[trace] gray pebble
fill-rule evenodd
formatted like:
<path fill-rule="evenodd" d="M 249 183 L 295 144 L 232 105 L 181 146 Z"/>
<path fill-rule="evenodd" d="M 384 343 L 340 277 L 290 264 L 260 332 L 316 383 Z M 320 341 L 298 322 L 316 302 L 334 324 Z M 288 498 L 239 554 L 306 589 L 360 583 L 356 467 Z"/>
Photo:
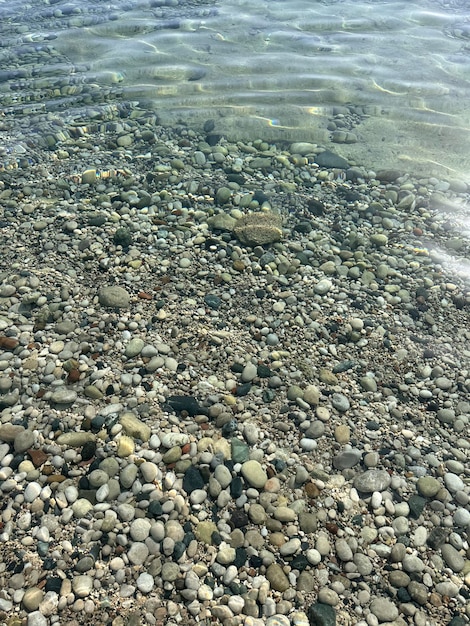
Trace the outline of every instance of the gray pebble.
<path fill-rule="evenodd" d="M 33 447 L 35 442 L 35 436 L 32 430 L 27 429 L 21 432 L 15 437 L 14 444 L 14 448 L 15 452 L 20 453 L 20 454 Z"/>
<path fill-rule="evenodd" d="M 354 480 L 354 487 L 359 491 L 365 493 L 371 493 L 375 491 L 383 491 L 389 487 L 391 480 L 390 474 L 384 470 L 371 469 L 359 475 Z"/>
<path fill-rule="evenodd" d="M 454 572 L 459 573 L 464 568 L 465 564 L 465 559 L 463 555 L 458 552 L 452 545 L 445 543 L 441 548 L 442 555 L 445 562 Z"/>
<path fill-rule="evenodd" d="M 465 489 L 465 484 L 460 477 L 455 474 L 451 473 L 446 473 L 444 476 L 444 483 L 448 490 L 452 493 Z"/>
<path fill-rule="evenodd" d="M 134 542 L 131 546 L 128 552 L 128 557 L 130 562 L 134 565 L 140 565 L 144 564 L 149 554 L 149 549 L 145 543 L 139 542 Z"/>
<path fill-rule="evenodd" d="M 386 598 L 375 597 L 372 601 L 370 607 L 371 612 L 376 616 L 379 622 L 392 622 L 398 617 L 399 613 L 398 609 L 392 601 Z"/>
<path fill-rule="evenodd" d="M 39 611 L 34 611 L 30 613 L 29 612 L 27 619 L 27 626 L 48 626 L 48 619 Z"/>
<path fill-rule="evenodd" d="M 138 577 L 136 583 L 137 588 L 143 593 L 150 593 L 154 586 L 154 578 L 150 574 L 143 572 Z"/>
<path fill-rule="evenodd" d="M 331 397 L 331 401 L 334 408 L 340 412 L 343 413 L 349 410 L 350 406 L 350 403 L 347 397 L 340 393 L 334 393 Z"/>
<path fill-rule="evenodd" d="M 103 307 L 112 308 L 128 308 L 130 303 L 130 295 L 124 288 L 117 286 L 107 286 L 100 289 L 98 294 L 99 302 Z"/>
<path fill-rule="evenodd" d="M 42 488 L 40 484 L 36 482 L 30 482 L 26 487 L 24 491 L 24 496 L 25 502 L 30 503 L 34 502 L 39 496 L 41 494 Z"/>

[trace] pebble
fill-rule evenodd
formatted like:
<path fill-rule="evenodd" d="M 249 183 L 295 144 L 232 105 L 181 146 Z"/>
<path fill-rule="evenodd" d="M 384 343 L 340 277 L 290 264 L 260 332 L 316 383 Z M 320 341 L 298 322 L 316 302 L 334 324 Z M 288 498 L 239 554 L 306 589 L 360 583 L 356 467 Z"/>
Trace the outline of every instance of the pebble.
<path fill-rule="evenodd" d="M 113 285 L 101 288 L 98 293 L 99 302 L 103 307 L 120 309 L 123 308 L 128 308 L 130 304 L 130 294 L 122 287 Z"/>
<path fill-rule="evenodd" d="M 268 479 L 266 472 L 258 461 L 253 460 L 249 460 L 242 464 L 241 471 L 242 475 L 249 484 L 250 485 L 258 489 L 263 489 Z"/>
<path fill-rule="evenodd" d="M 387 622 L 392 622 L 397 618 L 399 614 L 398 609 L 394 603 L 390 600 L 386 598 L 381 598 L 377 597 L 372 599 L 370 606 L 370 609 L 373 615 L 375 615 L 380 623 Z"/>
<path fill-rule="evenodd" d="M 150 574 L 143 572 L 137 577 L 136 583 L 137 589 L 143 593 L 147 594 L 151 592 L 154 587 L 154 578 Z"/>
<path fill-rule="evenodd" d="M 87 597 L 91 593 L 93 586 L 93 580 L 90 576 L 86 575 L 77 575 L 72 580 L 72 589 L 74 593 L 78 598 L 82 598 Z"/>
<path fill-rule="evenodd" d="M 391 478 L 387 471 L 371 469 L 363 473 L 356 476 L 354 480 L 354 486 L 359 492 L 370 493 L 377 491 L 383 491 L 388 488 L 391 482 Z"/>
<path fill-rule="evenodd" d="M 447 566 L 457 573 L 461 572 L 465 565 L 465 559 L 462 554 L 451 545 L 446 543 L 441 548 L 442 556 Z"/>

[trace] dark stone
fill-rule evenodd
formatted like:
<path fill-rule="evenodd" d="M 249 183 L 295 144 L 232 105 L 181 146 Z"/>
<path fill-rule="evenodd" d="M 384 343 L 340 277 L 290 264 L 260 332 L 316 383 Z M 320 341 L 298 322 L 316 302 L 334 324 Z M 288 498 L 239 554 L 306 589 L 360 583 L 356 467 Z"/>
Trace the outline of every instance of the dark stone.
<path fill-rule="evenodd" d="M 58 577 L 47 577 L 46 579 L 45 590 L 47 592 L 52 591 L 58 593 L 59 593 L 62 585 L 62 579 Z"/>
<path fill-rule="evenodd" d="M 402 587 L 398 589 L 397 593 L 397 597 L 400 601 L 401 602 L 408 602 L 412 599 L 410 595 L 405 587 Z"/>
<path fill-rule="evenodd" d="M 304 266 L 310 265 L 310 257 L 308 257 L 305 253 L 301 252 L 297 252 L 295 255 L 295 257 L 302 265 L 306 265 Z"/>
<path fill-rule="evenodd" d="M 410 517 L 413 519 L 418 519 L 423 511 L 426 504 L 427 500 L 419 495 L 414 494 L 409 498 L 408 503 L 410 510 Z"/>
<path fill-rule="evenodd" d="M 325 209 L 324 204 L 320 201 L 314 198 L 310 198 L 307 203 L 307 208 L 309 212 L 313 215 L 318 217 L 323 215 Z"/>
<path fill-rule="evenodd" d="M 385 182 L 393 182 L 402 175 L 401 174 L 398 170 L 389 169 L 391 170 L 382 170 L 376 173 L 376 177 L 378 181 Z"/>
<path fill-rule="evenodd" d="M 235 393 L 235 395 L 239 397 L 245 396 L 250 392 L 252 385 L 248 382 L 237 386 Z"/>
<path fill-rule="evenodd" d="M 320 603 L 312 604 L 308 610 L 308 617 L 310 626 L 336 626 L 336 613 L 333 607 L 329 605 Z"/>
<path fill-rule="evenodd" d="M 205 483 L 203 478 L 198 468 L 190 466 L 185 473 L 183 479 L 183 488 L 188 495 L 197 489 L 203 489 Z"/>
<path fill-rule="evenodd" d="M 271 389 L 264 389 L 262 393 L 262 399 L 264 403 L 271 403 L 275 398 L 275 392 Z"/>
<path fill-rule="evenodd" d="M 270 201 L 268 196 L 262 191 L 260 190 L 256 190 L 253 195 L 253 200 L 259 203 L 260 207 L 263 203 Z"/>
<path fill-rule="evenodd" d="M 223 540 L 222 536 L 216 531 L 214 531 L 211 536 L 211 543 L 215 546 L 220 546 Z"/>
<path fill-rule="evenodd" d="M 309 563 L 306 557 L 302 554 L 301 554 L 297 556 L 290 562 L 290 566 L 294 569 L 301 571 L 304 571 L 308 566 L 309 568 Z"/>
<path fill-rule="evenodd" d="M 46 557 L 48 552 L 49 552 L 49 543 L 47 542 L 41 541 L 37 543 L 37 549 L 38 555 L 42 558 Z"/>
<path fill-rule="evenodd" d="M 187 531 L 183 539 L 183 542 L 186 547 L 196 538 L 193 532 L 189 531 L 188 533 Z"/>
<path fill-rule="evenodd" d="M 106 223 L 107 219 L 105 215 L 103 214 L 93 214 L 95 215 L 91 215 L 88 221 L 89 226 L 94 226 L 99 227 Z"/>
<path fill-rule="evenodd" d="M 242 186 L 246 183 L 245 177 L 241 174 L 235 173 L 231 173 L 227 175 L 227 181 L 230 182 L 234 182 L 241 186 Z"/>
<path fill-rule="evenodd" d="M 205 133 L 210 133 L 214 130 L 215 126 L 215 122 L 213 119 L 210 119 L 206 120 L 203 126 L 203 129 Z"/>
<path fill-rule="evenodd" d="M 259 556 L 257 555 L 253 555 L 252 557 L 251 555 L 249 562 L 250 566 L 256 569 L 260 568 L 261 567 L 263 563 L 263 559 Z"/>
<path fill-rule="evenodd" d="M 294 230 L 303 234 L 307 234 L 311 232 L 313 229 L 313 227 L 311 223 L 306 221 L 303 221 L 298 223 L 294 226 Z"/>
<path fill-rule="evenodd" d="M 263 267 L 264 267 L 269 264 L 275 262 L 276 257 L 272 252 L 268 251 L 267 250 L 259 259 L 259 264 Z"/>
<path fill-rule="evenodd" d="M 248 516 L 243 510 L 236 509 L 232 514 L 230 521 L 234 529 L 235 528 L 242 528 L 248 525 L 249 521 Z"/>
<path fill-rule="evenodd" d="M 194 416 L 204 412 L 199 405 L 196 399 L 192 396 L 185 396 L 172 396 L 168 398 L 166 402 L 176 413 L 180 413 L 184 411 L 190 416 Z"/>
<path fill-rule="evenodd" d="M 100 415 L 98 415 L 91 420 L 91 431 L 96 433 L 100 431 L 103 427 L 105 422 L 105 417 Z"/>
<path fill-rule="evenodd" d="M 448 622 L 448 626 L 468 626 L 468 623 L 466 619 L 461 615 L 456 615 Z"/>
<path fill-rule="evenodd" d="M 233 563 L 237 568 L 241 568 L 242 567 L 246 564 L 247 556 L 247 551 L 244 547 L 239 547 L 235 550 L 236 554 L 235 559 Z"/>
<path fill-rule="evenodd" d="M 46 570 L 52 570 L 56 568 L 56 564 L 55 560 L 50 557 L 46 557 L 43 562 L 43 568 Z"/>
<path fill-rule="evenodd" d="M 115 245 L 120 246 L 127 248 L 131 245 L 132 241 L 132 235 L 130 231 L 126 228 L 118 228 L 115 232 L 113 237 L 113 241 Z"/>
<path fill-rule="evenodd" d="M 222 299 L 214 294 L 206 294 L 208 295 L 204 296 L 204 301 L 206 305 L 210 308 L 215 310 L 219 309 L 222 303 Z"/>
<path fill-rule="evenodd" d="M 238 430 L 238 423 L 236 419 L 232 418 L 222 426 L 221 432 L 224 437 L 229 437 L 235 432 Z"/>
<path fill-rule="evenodd" d="M 349 165 L 348 161 L 342 157 L 330 151 L 327 150 L 315 156 L 315 160 L 318 165 L 322 167 L 331 168 L 348 169 Z"/>
<path fill-rule="evenodd" d="M 374 421 L 368 420 L 365 425 L 368 430 L 372 431 L 376 431 L 380 429 L 380 424 Z"/>
<path fill-rule="evenodd" d="M 95 456 L 97 444 L 91 441 L 84 444 L 81 451 L 81 456 L 83 461 L 87 461 L 92 459 Z"/>
<path fill-rule="evenodd" d="M 238 476 L 235 476 L 230 484 L 230 490 L 231 496 L 235 499 L 236 499 L 242 495 L 244 486 L 242 479 Z"/>
<path fill-rule="evenodd" d="M 186 546 L 184 542 L 180 541 L 176 541 L 174 545 L 174 548 L 172 558 L 174 561 L 178 561 L 183 555 L 186 549 Z"/>
<path fill-rule="evenodd" d="M 147 511 L 148 516 L 154 518 L 158 518 L 162 516 L 163 514 L 162 506 L 160 502 L 158 501 L 152 500 L 149 504 Z"/>
<path fill-rule="evenodd" d="M 267 378 L 272 377 L 273 373 L 270 369 L 270 368 L 262 364 L 261 364 L 257 366 L 257 376 L 261 378 Z"/>
<path fill-rule="evenodd" d="M 271 463 L 277 473 L 279 473 L 283 471 L 286 467 L 286 462 L 283 460 L 279 458 L 274 458 Z"/>
<path fill-rule="evenodd" d="M 428 546 L 434 550 L 438 550 L 446 541 L 449 532 L 447 529 L 440 527 L 434 527 L 431 531 L 427 539 Z"/>
<path fill-rule="evenodd" d="M 213 134 L 208 134 L 206 137 L 206 141 L 210 146 L 214 146 L 220 141 L 221 137 L 221 135 L 212 133 Z"/>

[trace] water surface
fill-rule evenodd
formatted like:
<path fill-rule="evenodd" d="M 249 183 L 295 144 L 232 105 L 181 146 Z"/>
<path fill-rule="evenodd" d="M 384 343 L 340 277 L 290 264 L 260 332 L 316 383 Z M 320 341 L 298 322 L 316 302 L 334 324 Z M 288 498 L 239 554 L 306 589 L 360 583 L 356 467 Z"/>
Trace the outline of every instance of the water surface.
<path fill-rule="evenodd" d="M 241 0 L 194 2 L 151 0 L 106 3 L 89 0 L 29 1 L 0 1 L 1 34 L 0 63 L 0 98 L 9 138 L 16 136 L 14 118 L 33 133 L 53 117 L 65 124 L 112 118 L 117 109 L 133 107 L 133 102 L 156 111 L 163 124 L 184 124 L 199 130 L 208 119 L 214 120 L 216 131 L 233 139 L 264 138 L 281 142 L 303 139 L 319 143 L 371 168 L 398 167 L 417 174 L 467 178 L 470 171 L 470 17 L 465 1 L 428 0 L 421 2 L 396 1 L 272 0 L 266 3 Z"/>

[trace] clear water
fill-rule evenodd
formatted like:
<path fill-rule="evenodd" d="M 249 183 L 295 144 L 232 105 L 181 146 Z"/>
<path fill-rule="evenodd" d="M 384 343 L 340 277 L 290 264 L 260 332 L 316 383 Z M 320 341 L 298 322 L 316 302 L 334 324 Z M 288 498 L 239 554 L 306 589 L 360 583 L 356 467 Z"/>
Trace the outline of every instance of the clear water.
<path fill-rule="evenodd" d="M 277 0 L 151 1 L 105 2 L 89 0 L 0 0 L 0 102 L 6 118 L 55 116 L 67 123 L 92 119 L 100 108 L 135 102 L 155 110 L 164 124 L 184 123 L 199 130 L 208 118 L 215 121 L 215 130 L 236 139 L 264 138 L 279 141 L 305 140 L 317 142 L 371 168 L 394 167 L 424 175 L 470 178 L 470 13 L 467 0 L 359 0 Z M 346 107 L 345 123 L 354 143 L 332 143 L 331 118 L 342 110 Z M 14 134 L 13 122 L 7 128 Z"/>

